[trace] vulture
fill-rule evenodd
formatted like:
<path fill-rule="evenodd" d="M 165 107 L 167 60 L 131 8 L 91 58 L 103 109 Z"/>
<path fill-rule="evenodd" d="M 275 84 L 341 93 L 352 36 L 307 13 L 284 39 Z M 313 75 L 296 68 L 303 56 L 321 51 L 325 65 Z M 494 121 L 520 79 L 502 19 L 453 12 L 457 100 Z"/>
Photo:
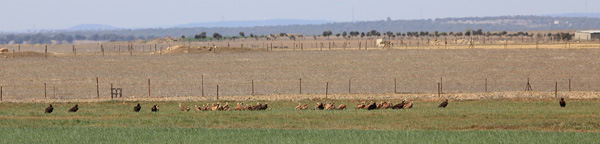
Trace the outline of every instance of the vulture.
<path fill-rule="evenodd" d="M 356 108 L 359 109 L 363 109 L 365 106 L 365 102 L 364 101 L 362 102 L 359 104 L 358 104 Z"/>
<path fill-rule="evenodd" d="M 297 104 L 299 105 L 295 107 L 296 110 L 300 110 L 302 108 L 302 104 L 300 103 Z"/>
<path fill-rule="evenodd" d="M 394 107 L 393 106 L 391 102 L 392 101 L 387 101 L 389 102 L 384 102 L 381 107 L 382 109 L 386 109 Z"/>
<path fill-rule="evenodd" d="M 564 98 L 561 98 L 560 102 L 559 102 L 561 107 L 565 107 L 566 105 L 566 101 L 565 103 Z"/>
<path fill-rule="evenodd" d="M 78 107 L 77 103 L 75 106 L 68 110 L 68 112 L 77 112 L 78 108 Z"/>
<path fill-rule="evenodd" d="M 152 112 L 158 112 L 159 111 L 158 107 L 159 107 L 156 103 L 151 109 Z"/>
<path fill-rule="evenodd" d="M 258 101 L 256 105 L 251 107 L 251 110 L 259 110 L 262 106 L 263 105 L 259 102 Z"/>
<path fill-rule="evenodd" d="M 201 111 L 201 107 L 199 107 L 196 105 L 195 104 L 194 110 L 197 111 Z"/>
<path fill-rule="evenodd" d="M 382 108 L 382 106 L 386 103 L 383 102 L 381 102 L 376 105 L 376 109 L 378 109 Z"/>
<path fill-rule="evenodd" d="M 227 101 L 226 103 L 222 108 L 222 110 L 229 110 L 229 105 Z"/>
<path fill-rule="evenodd" d="M 184 107 L 180 104 L 182 103 L 179 103 L 180 110 L 183 111 L 188 111 L 191 109 L 188 107 Z"/>
<path fill-rule="evenodd" d="M 51 103 L 48 108 L 47 106 L 46 110 L 45 108 L 45 113 L 52 113 L 54 108 L 53 107 Z"/>
<path fill-rule="evenodd" d="M 403 100 L 401 103 L 396 105 L 391 108 L 393 109 L 402 109 L 406 103 L 404 102 L 407 100 Z"/>
<path fill-rule="evenodd" d="M 135 106 L 133 110 L 135 111 L 133 112 L 139 112 L 141 109 L 141 107 L 139 103 L 138 102 L 137 106 Z"/>
<path fill-rule="evenodd" d="M 448 104 L 448 99 L 447 99 L 439 105 L 438 108 L 445 108 Z"/>
<path fill-rule="evenodd" d="M 243 103 L 237 103 L 237 104 L 234 109 L 234 110 L 239 111 L 240 111 L 244 110 L 243 105 L 242 107 Z"/>
<path fill-rule="evenodd" d="M 300 110 L 304 110 L 308 109 L 309 105 L 308 103 L 304 105 L 300 108 Z"/>
<path fill-rule="evenodd" d="M 377 108 L 377 103 L 373 102 L 372 103 L 368 105 L 367 110 L 372 110 Z"/>
<path fill-rule="evenodd" d="M 330 110 L 335 109 L 335 107 L 334 103 L 328 103 L 330 104 L 326 104 L 325 107 L 326 110 Z"/>
<path fill-rule="evenodd" d="M 408 109 L 413 107 L 413 102 L 409 101 L 408 101 L 404 104 L 403 108 L 406 109 Z"/>
<path fill-rule="evenodd" d="M 246 104 L 244 108 L 244 110 L 252 110 L 252 107 L 250 105 Z"/>
<path fill-rule="evenodd" d="M 265 104 L 260 106 L 258 109 L 259 110 L 266 110 L 268 108 L 268 104 L 266 102 Z"/>
<path fill-rule="evenodd" d="M 338 110 L 342 110 L 346 108 L 346 104 L 340 104 L 337 108 Z"/>
<path fill-rule="evenodd" d="M 324 104 L 322 103 L 317 103 L 316 107 L 315 105 L 315 110 L 319 109 L 317 110 L 323 110 L 324 108 Z"/>

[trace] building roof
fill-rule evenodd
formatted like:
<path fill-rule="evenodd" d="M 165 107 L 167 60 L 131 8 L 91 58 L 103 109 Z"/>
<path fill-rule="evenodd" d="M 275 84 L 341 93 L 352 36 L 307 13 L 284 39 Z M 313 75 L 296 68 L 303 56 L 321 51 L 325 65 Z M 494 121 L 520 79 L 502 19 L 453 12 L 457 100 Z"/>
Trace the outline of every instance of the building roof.
<path fill-rule="evenodd" d="M 577 32 L 586 33 L 600 33 L 600 30 L 589 30 L 585 31 L 579 31 Z"/>

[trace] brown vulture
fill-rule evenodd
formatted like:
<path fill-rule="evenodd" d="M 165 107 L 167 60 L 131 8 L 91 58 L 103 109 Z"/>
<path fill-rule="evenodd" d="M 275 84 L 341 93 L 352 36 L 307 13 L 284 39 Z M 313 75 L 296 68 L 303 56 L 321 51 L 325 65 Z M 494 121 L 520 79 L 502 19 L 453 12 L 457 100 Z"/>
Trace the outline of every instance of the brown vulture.
<path fill-rule="evenodd" d="M 560 102 L 559 102 L 561 107 L 565 107 L 566 106 L 566 102 L 565 102 L 564 98 L 561 98 Z"/>
<path fill-rule="evenodd" d="M 156 103 L 151 109 L 152 112 L 158 112 L 159 111 L 158 107 L 159 107 Z"/>
<path fill-rule="evenodd" d="M 78 110 L 78 105 L 76 104 L 75 106 L 68 110 L 68 112 L 77 112 Z"/>
<path fill-rule="evenodd" d="M 447 99 L 439 105 L 438 108 L 445 108 L 448 104 L 448 99 Z"/>
<path fill-rule="evenodd" d="M 45 113 L 52 113 L 54 108 L 53 107 L 51 103 L 48 108 L 47 106 L 46 110 L 45 108 Z"/>
<path fill-rule="evenodd" d="M 141 109 L 141 107 L 139 103 L 138 102 L 137 106 L 135 106 L 133 110 L 135 111 L 133 112 L 139 112 Z"/>

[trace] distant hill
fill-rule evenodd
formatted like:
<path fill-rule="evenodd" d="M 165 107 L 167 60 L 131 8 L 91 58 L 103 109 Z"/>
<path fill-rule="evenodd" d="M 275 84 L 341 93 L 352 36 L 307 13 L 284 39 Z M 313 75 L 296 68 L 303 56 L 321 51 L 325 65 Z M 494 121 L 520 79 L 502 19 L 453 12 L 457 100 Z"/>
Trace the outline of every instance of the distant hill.
<path fill-rule="evenodd" d="M 324 31 L 330 30 L 334 33 L 340 33 L 344 31 L 357 31 L 364 32 L 374 30 L 381 32 L 385 32 L 390 31 L 395 33 L 398 32 L 432 31 L 447 32 L 464 32 L 467 28 L 476 29 L 483 29 L 483 31 L 519 31 L 542 30 L 588 29 L 600 29 L 600 18 L 576 17 L 561 17 L 539 16 L 497 16 L 493 17 L 473 17 L 451 18 L 428 19 L 412 20 L 390 20 L 370 21 L 348 22 L 337 22 L 321 24 L 289 25 L 267 26 L 241 27 L 197 27 L 189 28 L 185 27 L 171 28 L 158 28 L 144 29 L 124 30 L 104 31 L 99 34 L 110 34 L 159 37 L 168 36 L 178 37 L 182 35 L 192 36 L 204 32 L 208 32 L 209 36 L 216 32 L 224 36 L 237 36 L 239 32 L 243 32 L 247 35 L 251 34 L 258 35 L 263 35 L 285 33 L 298 33 L 306 35 L 320 35 Z M 88 33 L 82 32 L 82 34 L 90 34 Z"/>
<path fill-rule="evenodd" d="M 126 41 L 136 39 L 149 39 L 167 36 L 178 37 L 182 35 L 189 37 L 205 32 L 209 38 L 214 33 L 218 33 L 224 36 L 238 36 L 240 32 L 244 32 L 248 37 L 250 34 L 257 35 L 264 35 L 284 33 L 297 33 L 307 35 L 320 35 L 325 31 L 330 31 L 334 34 L 353 31 L 366 32 L 373 30 L 383 33 L 390 31 L 394 33 L 418 32 L 425 31 L 432 32 L 436 31 L 441 32 L 464 32 L 468 29 L 487 31 L 522 31 L 545 30 L 565 30 L 588 29 L 600 29 L 600 18 L 586 17 L 564 17 L 542 16 L 495 16 L 493 17 L 473 17 L 451 18 L 426 19 L 412 20 L 390 20 L 370 21 L 348 22 L 334 22 L 318 24 L 295 24 L 285 23 L 277 20 L 265 21 L 254 21 L 223 23 L 216 22 L 212 23 L 203 23 L 182 25 L 172 28 L 121 29 L 105 25 L 82 25 L 70 28 L 70 31 L 62 31 L 44 32 L 33 34 L 26 33 L 18 34 L 0 34 L 0 43 L 7 43 L 15 39 L 23 39 L 24 42 L 33 41 L 30 43 L 47 43 L 55 39 L 62 39 L 66 36 L 67 40 L 70 36 L 78 40 L 82 39 L 93 40 L 111 40 Z M 287 22 L 292 22 L 289 20 L 283 20 Z"/>
<path fill-rule="evenodd" d="M 215 27 L 245 27 L 266 26 L 271 26 L 292 25 L 297 25 L 318 24 L 323 24 L 328 23 L 328 21 L 322 20 L 306 20 L 286 19 L 274 19 L 270 20 L 256 20 L 238 21 L 234 21 L 214 22 L 194 23 L 179 25 L 173 26 L 176 28 L 183 28 L 204 27 L 208 27 L 206 28 Z"/>
<path fill-rule="evenodd" d="M 81 24 L 79 25 L 73 26 L 66 29 L 64 30 L 71 31 L 95 31 L 112 30 L 118 30 L 122 28 L 120 28 L 108 25 L 98 24 Z"/>
<path fill-rule="evenodd" d="M 562 14 L 555 14 L 541 15 L 543 16 L 560 17 L 583 17 L 596 18 L 600 18 L 600 13 L 564 13 Z"/>

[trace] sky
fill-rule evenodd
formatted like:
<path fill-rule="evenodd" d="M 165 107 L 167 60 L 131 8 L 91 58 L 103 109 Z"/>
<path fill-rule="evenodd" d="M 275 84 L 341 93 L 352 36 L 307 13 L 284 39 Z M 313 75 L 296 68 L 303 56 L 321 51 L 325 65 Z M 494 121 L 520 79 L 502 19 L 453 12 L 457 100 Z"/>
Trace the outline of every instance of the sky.
<path fill-rule="evenodd" d="M 250 20 L 283 19 L 325 20 L 335 22 L 364 21 L 383 20 L 389 17 L 394 20 L 401 19 L 430 19 L 452 17 L 471 17 L 517 15 L 535 15 L 569 13 L 600 13 L 600 0 L 368 0 L 232 0 L 212 0 L 208 1 L 200 0 L 0 0 L 0 31 L 8 32 L 15 31 L 62 29 L 81 24 L 104 24 L 122 28 L 149 28 L 168 27 L 181 24 L 204 22 Z"/>

